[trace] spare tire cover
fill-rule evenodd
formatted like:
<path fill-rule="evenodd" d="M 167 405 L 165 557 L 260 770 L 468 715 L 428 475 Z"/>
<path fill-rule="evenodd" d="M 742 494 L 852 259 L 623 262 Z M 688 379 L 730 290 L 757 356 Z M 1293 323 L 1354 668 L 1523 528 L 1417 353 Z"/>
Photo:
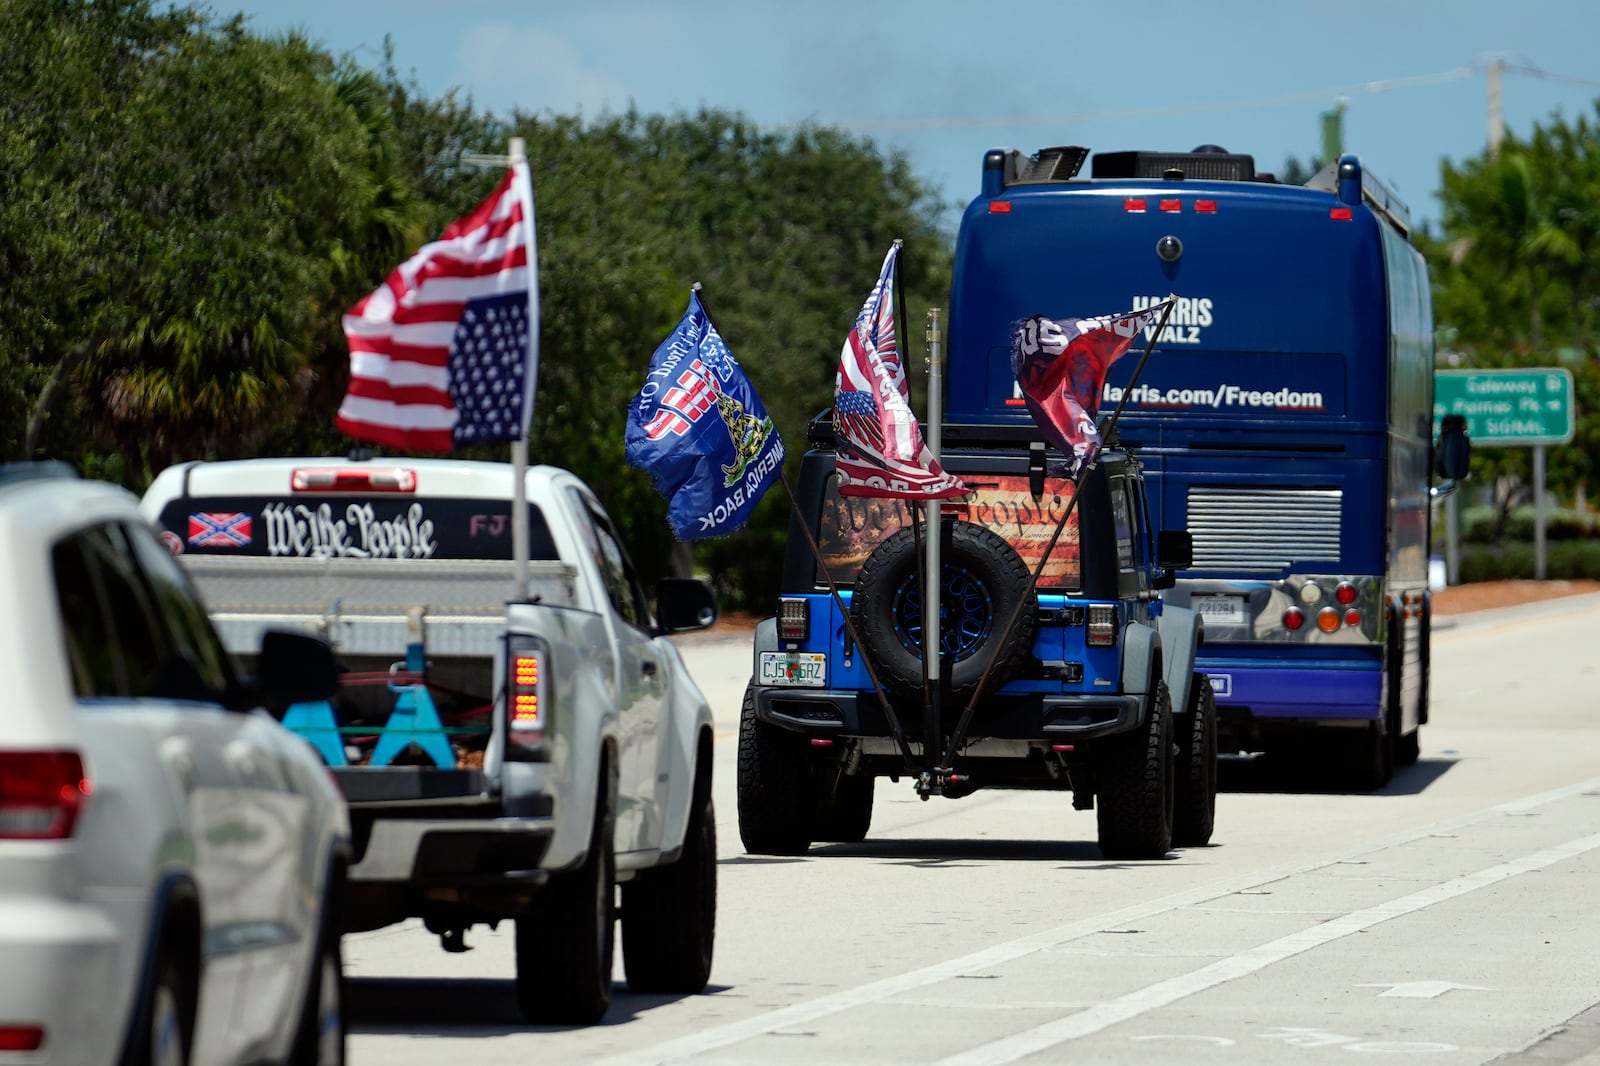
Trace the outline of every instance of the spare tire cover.
<path fill-rule="evenodd" d="M 983 526 L 960 520 L 948 520 L 941 555 L 940 645 L 946 662 L 952 693 L 969 697 L 988 669 L 987 692 L 996 689 L 1031 655 L 1037 619 L 1037 599 L 1028 567 L 1004 537 Z M 920 690 L 923 682 L 923 587 L 914 531 L 902 528 L 869 554 L 856 579 L 850 609 L 858 636 L 885 686 L 900 693 Z M 1000 640 L 1020 602 L 1023 606 L 1005 642 Z"/>

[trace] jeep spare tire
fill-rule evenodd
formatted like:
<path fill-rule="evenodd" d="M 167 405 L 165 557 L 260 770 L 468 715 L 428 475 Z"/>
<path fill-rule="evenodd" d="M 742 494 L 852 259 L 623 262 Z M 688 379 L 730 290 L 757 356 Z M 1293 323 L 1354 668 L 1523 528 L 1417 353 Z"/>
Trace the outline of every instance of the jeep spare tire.
<path fill-rule="evenodd" d="M 1004 538 L 984 526 L 961 520 L 946 521 L 940 559 L 939 643 L 947 666 L 951 690 L 958 697 L 969 697 L 988 669 L 990 692 L 1008 679 L 1032 651 L 1036 626 L 1037 598 L 1028 566 Z M 924 636 L 922 561 L 917 557 L 915 531 L 902 528 L 869 554 L 856 579 L 850 609 L 859 638 L 885 686 L 899 693 L 920 691 L 923 681 L 922 647 Z M 1004 632 L 1014 613 L 1018 615 L 1009 635 Z"/>

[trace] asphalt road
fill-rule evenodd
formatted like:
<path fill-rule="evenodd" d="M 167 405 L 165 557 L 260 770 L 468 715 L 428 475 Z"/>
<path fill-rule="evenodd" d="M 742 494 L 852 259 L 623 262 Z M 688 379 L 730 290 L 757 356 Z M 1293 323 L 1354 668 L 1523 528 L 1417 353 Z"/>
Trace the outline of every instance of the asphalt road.
<path fill-rule="evenodd" d="M 1145 863 L 1109 863 L 1098 856 L 1093 812 L 1073 812 L 1068 794 L 991 791 L 960 800 L 917 800 L 909 784 L 879 783 L 872 833 L 863 844 L 821 846 L 798 860 L 748 857 L 738 842 L 733 786 L 736 718 L 749 664 L 748 636 L 683 639 L 684 654 L 719 715 L 716 785 L 720 863 L 717 957 L 708 993 L 686 997 L 632 995 L 621 982 L 606 1021 L 588 1029 L 526 1027 L 516 1015 L 510 926 L 469 934 L 470 953 L 447 955 L 414 923 L 346 938 L 352 1064 L 363 1066 L 451 1063 L 975 1063 L 1034 1062 L 1280 1064 L 1393 1060 L 1514 1066 L 1600 1060 L 1600 921 L 1600 703 L 1595 694 L 1600 597 L 1587 596 L 1442 621 L 1434 637 L 1433 720 L 1422 732 L 1423 757 L 1379 793 L 1349 793 L 1313 767 L 1276 768 L 1259 760 L 1226 760 L 1213 845 Z"/>

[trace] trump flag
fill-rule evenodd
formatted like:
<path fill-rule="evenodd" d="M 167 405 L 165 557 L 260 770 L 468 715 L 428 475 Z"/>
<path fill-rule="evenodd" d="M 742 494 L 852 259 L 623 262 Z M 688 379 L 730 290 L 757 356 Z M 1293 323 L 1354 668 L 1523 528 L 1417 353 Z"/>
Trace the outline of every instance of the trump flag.
<path fill-rule="evenodd" d="M 1107 374 L 1111 365 L 1127 351 L 1142 330 L 1150 326 L 1173 301 L 1165 300 L 1140 311 L 1082 319 L 1074 318 L 1054 319 L 1038 315 L 1022 320 L 1013 327 L 1011 365 L 1027 408 L 1047 440 L 1070 459 L 1068 476 L 1074 476 L 1097 455 L 1101 441 L 1096 419 Z"/>
<path fill-rule="evenodd" d="M 841 496 L 929 499 L 965 497 L 970 491 L 960 480 L 944 472 L 926 445 L 910 405 L 906 376 L 897 349 L 894 318 L 894 282 L 900 241 L 896 241 L 886 256 L 879 277 L 842 347 L 837 375 L 834 411 L 838 489 Z"/>
<path fill-rule="evenodd" d="M 380 287 L 353 306 L 342 319 L 351 354 L 351 382 L 335 421 L 339 429 L 353 438 L 403 449 L 442 452 L 472 444 L 525 439 L 531 416 L 538 361 L 538 283 L 532 188 L 526 161 L 517 159 L 496 191 L 474 211 L 449 226 L 442 235 L 395 269 Z"/>
<path fill-rule="evenodd" d="M 668 501 L 668 520 L 679 540 L 692 540 L 729 534 L 746 524 L 757 502 L 781 475 L 785 447 L 754 389 L 707 314 L 696 291 L 691 293 L 689 305 L 676 328 L 655 350 L 642 387 L 630 403 L 625 435 L 625 461 L 649 474 L 657 491 Z"/>

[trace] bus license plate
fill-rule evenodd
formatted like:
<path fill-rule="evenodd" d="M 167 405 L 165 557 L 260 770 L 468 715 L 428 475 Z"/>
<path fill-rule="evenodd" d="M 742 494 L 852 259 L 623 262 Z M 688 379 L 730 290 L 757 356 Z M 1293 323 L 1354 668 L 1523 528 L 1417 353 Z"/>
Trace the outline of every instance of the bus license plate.
<path fill-rule="evenodd" d="M 1246 623 L 1244 599 L 1241 595 L 1192 595 L 1191 606 L 1205 619 L 1228 625 L 1242 625 Z"/>
<path fill-rule="evenodd" d="M 765 685 L 823 687 L 826 681 L 826 656 L 821 653 L 762 652 L 760 656 L 760 682 Z"/>

